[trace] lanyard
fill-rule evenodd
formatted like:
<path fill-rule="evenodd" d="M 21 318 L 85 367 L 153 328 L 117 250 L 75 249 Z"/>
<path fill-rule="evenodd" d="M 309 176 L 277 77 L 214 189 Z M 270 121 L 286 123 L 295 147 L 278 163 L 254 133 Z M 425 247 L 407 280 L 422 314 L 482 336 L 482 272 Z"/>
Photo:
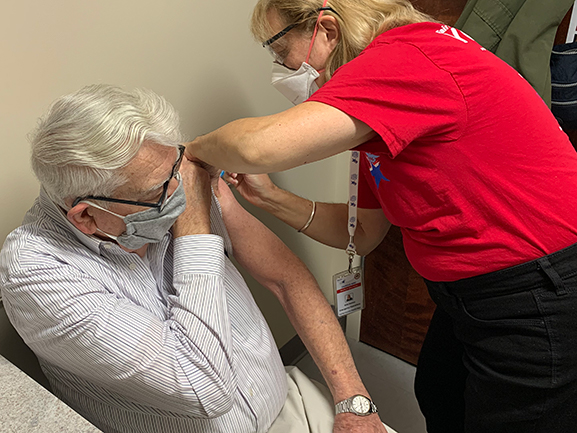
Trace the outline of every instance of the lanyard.
<path fill-rule="evenodd" d="M 358 151 L 352 151 L 351 154 L 350 168 L 349 187 L 348 214 L 348 221 L 349 243 L 346 249 L 346 252 L 349 257 L 349 265 L 348 269 L 349 273 L 352 273 L 352 266 L 354 258 L 356 254 L 356 247 L 354 243 L 354 236 L 357 225 L 357 213 L 358 191 L 359 170 L 360 152 Z"/>

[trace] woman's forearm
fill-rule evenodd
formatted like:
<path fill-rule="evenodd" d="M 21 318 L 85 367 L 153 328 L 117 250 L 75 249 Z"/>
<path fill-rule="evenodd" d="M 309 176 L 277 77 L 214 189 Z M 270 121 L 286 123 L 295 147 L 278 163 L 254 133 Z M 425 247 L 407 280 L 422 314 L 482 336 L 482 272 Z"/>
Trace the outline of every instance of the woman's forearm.
<path fill-rule="evenodd" d="M 303 233 L 312 238 L 326 245 L 341 249 L 346 249 L 349 239 L 347 227 L 348 209 L 346 204 L 317 203 L 315 207 L 315 212 L 311 222 Z M 263 209 L 297 230 L 302 229 L 310 218 L 314 202 L 277 187 L 272 191 L 257 205 Z"/>
<path fill-rule="evenodd" d="M 263 128 L 264 118 L 246 118 L 231 122 L 207 134 L 196 137 L 193 141 L 186 144 L 186 155 L 189 159 L 202 161 L 218 168 L 233 172 L 250 173 L 264 173 L 268 171 L 258 165 L 259 158 L 255 153 L 260 151 L 259 147 L 254 147 L 255 143 L 261 141 L 264 137 Z M 257 137 L 262 137 L 260 141 Z"/>
<path fill-rule="evenodd" d="M 190 159 L 197 159 L 229 172 L 246 173 L 268 173 L 281 171 L 329 157 L 345 151 L 365 142 L 375 135 L 374 131 L 363 123 L 328 105 L 316 102 L 308 102 L 276 114 L 262 117 L 246 118 L 233 121 L 210 133 L 198 137 L 187 145 L 186 155 Z"/>
<path fill-rule="evenodd" d="M 345 250 L 350 240 L 348 229 L 348 204 L 319 203 L 317 202 L 312 220 L 306 229 L 302 233 L 326 245 Z M 256 205 L 297 230 L 301 230 L 307 223 L 311 215 L 313 207 L 312 201 L 301 197 L 285 190 L 279 188 L 275 188 L 268 191 L 266 197 L 262 197 Z M 355 234 L 355 242 L 358 255 L 366 255 L 380 243 L 390 228 L 390 224 L 380 209 L 376 210 L 358 209 L 358 225 Z"/>

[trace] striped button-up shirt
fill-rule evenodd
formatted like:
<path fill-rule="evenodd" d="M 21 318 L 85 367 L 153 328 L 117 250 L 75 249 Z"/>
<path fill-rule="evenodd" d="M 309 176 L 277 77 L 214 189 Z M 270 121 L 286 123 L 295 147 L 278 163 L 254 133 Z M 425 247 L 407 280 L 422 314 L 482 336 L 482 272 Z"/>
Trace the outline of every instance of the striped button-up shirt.
<path fill-rule="evenodd" d="M 286 375 L 270 330 L 243 279 L 224 252 L 231 250 L 218 205 L 214 199 L 211 214 L 212 234 L 186 236 L 173 239 L 170 233 L 159 244 L 150 244 L 145 258 L 122 250 L 117 244 L 84 235 L 67 220 L 63 211 L 42 192 L 22 224 L 8 236 L 0 254 L 0 282 L 7 314 L 19 333 L 36 354 L 56 395 L 105 432 L 266 432 L 282 408 L 287 394 Z"/>

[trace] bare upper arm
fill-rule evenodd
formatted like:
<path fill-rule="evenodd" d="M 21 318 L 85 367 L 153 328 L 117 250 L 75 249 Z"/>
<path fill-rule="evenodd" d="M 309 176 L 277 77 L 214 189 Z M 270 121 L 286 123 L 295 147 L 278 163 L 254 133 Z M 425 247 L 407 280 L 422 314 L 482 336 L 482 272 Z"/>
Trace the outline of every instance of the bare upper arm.
<path fill-rule="evenodd" d="M 244 268 L 261 284 L 274 292 L 277 297 L 281 295 L 277 290 L 280 285 L 288 279 L 292 279 L 294 275 L 302 275 L 307 272 L 306 266 L 298 258 L 272 231 L 240 205 L 228 187 L 220 180 L 219 189 L 221 193 L 218 198 L 223 212 L 223 218 L 233 245 L 234 256 L 240 265 Z"/>
<path fill-rule="evenodd" d="M 379 245 L 383 240 L 391 226 L 391 224 L 386 217 L 381 208 L 375 209 L 368 209 L 358 208 L 358 220 L 359 222 L 357 230 L 362 236 L 362 241 L 357 243 L 357 251 L 359 255 L 367 255 Z"/>

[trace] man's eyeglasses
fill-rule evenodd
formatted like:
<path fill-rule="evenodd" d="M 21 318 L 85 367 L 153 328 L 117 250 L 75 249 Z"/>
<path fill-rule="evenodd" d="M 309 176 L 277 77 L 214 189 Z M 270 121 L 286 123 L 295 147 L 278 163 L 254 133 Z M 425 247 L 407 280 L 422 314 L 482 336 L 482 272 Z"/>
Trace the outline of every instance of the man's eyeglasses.
<path fill-rule="evenodd" d="M 166 201 L 168 189 L 170 182 L 176 175 L 178 173 L 184 156 L 185 146 L 179 144 L 179 155 L 175 163 L 172 168 L 171 174 L 167 181 L 163 185 L 162 193 L 157 203 L 153 203 L 136 201 L 97 196 L 86 196 L 77 198 L 73 203 L 73 207 L 77 205 L 81 201 L 89 199 L 117 203 L 133 205 L 153 208 L 157 208 L 159 212 L 162 210 Z"/>

